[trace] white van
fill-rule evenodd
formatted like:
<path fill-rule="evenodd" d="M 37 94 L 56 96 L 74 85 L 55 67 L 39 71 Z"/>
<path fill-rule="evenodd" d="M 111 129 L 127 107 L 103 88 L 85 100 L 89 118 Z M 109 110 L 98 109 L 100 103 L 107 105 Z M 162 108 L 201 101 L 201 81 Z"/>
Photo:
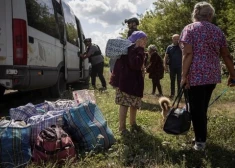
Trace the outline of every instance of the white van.
<path fill-rule="evenodd" d="M 88 59 L 83 60 L 79 57 L 81 53 L 84 53 L 85 49 L 83 41 L 85 38 L 79 19 L 74 14 L 69 5 L 61 0 L 0 0 L 0 97 L 4 94 L 5 89 L 22 90 L 30 90 L 46 88 L 50 87 L 50 91 L 57 97 L 63 93 L 66 88 L 66 84 L 77 82 L 82 80 L 86 81 L 89 80 L 89 66 Z"/>

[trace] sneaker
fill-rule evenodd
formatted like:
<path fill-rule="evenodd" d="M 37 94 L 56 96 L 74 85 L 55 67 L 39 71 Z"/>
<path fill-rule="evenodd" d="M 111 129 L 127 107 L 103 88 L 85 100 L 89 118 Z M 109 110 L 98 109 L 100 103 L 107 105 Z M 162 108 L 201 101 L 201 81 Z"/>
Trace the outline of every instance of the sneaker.
<path fill-rule="evenodd" d="M 206 143 L 204 142 L 195 142 L 195 145 L 192 147 L 197 151 L 204 151 L 205 147 L 206 147 Z"/>
<path fill-rule="evenodd" d="M 125 129 L 121 131 L 121 136 L 124 136 L 125 137 L 130 135 L 130 132 L 126 129 Z"/>
<path fill-rule="evenodd" d="M 191 142 L 193 143 L 191 144 L 195 144 L 196 141 L 194 137 Z"/>
<path fill-rule="evenodd" d="M 99 88 L 99 92 L 100 90 L 101 92 L 107 90 L 107 88 L 106 87 L 103 87 Z"/>
<path fill-rule="evenodd" d="M 169 98 L 172 99 L 174 98 L 174 95 L 170 95 Z"/>
<path fill-rule="evenodd" d="M 158 94 L 155 96 L 159 97 L 163 97 L 163 94 Z"/>
<path fill-rule="evenodd" d="M 131 126 L 130 131 L 133 132 L 138 132 L 142 131 L 142 130 L 141 126 L 140 126 L 136 124 L 135 124 Z"/>
<path fill-rule="evenodd" d="M 93 89 L 96 90 L 98 88 L 94 85 L 92 85 Z"/>

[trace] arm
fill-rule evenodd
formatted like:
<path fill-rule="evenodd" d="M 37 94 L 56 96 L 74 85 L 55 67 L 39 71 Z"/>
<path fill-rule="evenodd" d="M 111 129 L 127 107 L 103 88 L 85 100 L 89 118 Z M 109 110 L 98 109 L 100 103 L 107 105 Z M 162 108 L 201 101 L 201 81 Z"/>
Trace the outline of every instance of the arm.
<path fill-rule="evenodd" d="M 167 61 L 169 58 L 168 59 L 169 55 L 166 53 L 163 61 L 164 63 L 164 68 L 166 72 L 168 70 L 167 65 Z"/>
<path fill-rule="evenodd" d="M 96 49 L 94 46 L 90 46 L 83 55 L 83 59 L 89 58 L 92 54 L 95 54 L 93 53 L 97 50 Z"/>
<path fill-rule="evenodd" d="M 156 56 L 152 55 L 151 54 L 149 65 L 147 67 L 147 71 L 148 73 L 152 71 L 150 70 L 154 67 L 152 66 L 156 66 L 157 58 Z"/>
<path fill-rule="evenodd" d="M 185 88 L 189 88 L 190 87 L 189 85 L 188 78 L 187 78 L 190 67 L 192 62 L 193 54 L 192 45 L 184 43 L 181 45 L 182 53 L 182 71 L 181 86 L 185 85 Z"/>
<path fill-rule="evenodd" d="M 235 74 L 233 61 L 231 56 L 227 47 L 222 47 L 220 50 L 221 55 L 228 70 L 230 75 L 229 74 L 227 85 L 230 86 L 235 86 L 235 83 L 232 83 L 232 80 L 235 80 Z"/>

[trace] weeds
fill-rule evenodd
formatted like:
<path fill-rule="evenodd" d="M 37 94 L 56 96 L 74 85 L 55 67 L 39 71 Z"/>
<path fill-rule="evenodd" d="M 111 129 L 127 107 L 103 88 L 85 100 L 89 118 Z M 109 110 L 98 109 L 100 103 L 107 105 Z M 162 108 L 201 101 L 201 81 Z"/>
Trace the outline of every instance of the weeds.
<path fill-rule="evenodd" d="M 193 129 L 190 130 L 187 135 L 177 136 L 168 135 L 162 131 L 162 119 L 160 113 L 160 108 L 158 104 L 158 98 L 149 94 L 151 91 L 151 82 L 146 76 L 143 103 L 142 109 L 138 111 L 137 118 L 138 124 L 142 126 L 143 131 L 139 133 L 132 133 L 130 138 L 124 138 L 119 135 L 118 130 L 118 107 L 115 103 L 115 90 L 110 86 L 108 86 L 108 90 L 104 92 L 95 91 L 96 99 L 97 104 L 102 111 L 117 140 L 115 144 L 110 149 L 99 152 L 92 151 L 87 153 L 80 154 L 75 163 L 68 162 L 62 167 L 67 168 L 73 167 L 92 168 L 120 168 L 124 167 L 147 168 L 180 168 L 203 167 L 212 168 L 216 167 L 225 168 L 232 168 L 235 164 L 235 144 L 235 125 L 234 108 L 229 106 L 234 104 L 235 99 L 234 92 L 234 88 L 229 89 L 218 101 L 209 108 L 208 117 L 208 140 L 205 152 L 197 152 L 192 149 Z M 168 96 L 170 92 L 169 77 L 166 73 L 165 76 L 161 83 L 163 87 L 163 94 Z M 225 79 L 223 79 L 223 84 L 218 84 L 212 96 L 212 99 L 221 93 L 225 87 Z M 105 76 L 108 83 L 109 80 L 109 71 L 107 67 L 105 70 Z M 66 97 L 71 98 L 72 87 Z M 128 129 L 130 127 L 128 117 L 127 122 Z M 30 165 L 28 167 L 30 168 L 36 165 Z M 98 79 L 96 83 L 100 84 Z M 51 165 L 48 167 L 52 167 L 55 165 Z"/>

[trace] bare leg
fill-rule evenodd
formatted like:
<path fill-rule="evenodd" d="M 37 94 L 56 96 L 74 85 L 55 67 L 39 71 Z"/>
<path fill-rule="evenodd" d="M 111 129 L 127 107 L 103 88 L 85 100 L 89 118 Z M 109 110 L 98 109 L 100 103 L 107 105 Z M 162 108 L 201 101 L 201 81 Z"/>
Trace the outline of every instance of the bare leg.
<path fill-rule="evenodd" d="M 120 105 L 119 110 L 119 131 L 122 131 L 126 129 L 126 119 L 128 108 L 128 107 Z"/>
<path fill-rule="evenodd" d="M 137 108 L 135 107 L 130 107 L 130 124 L 131 126 L 135 124 L 136 124 L 136 118 Z"/>

